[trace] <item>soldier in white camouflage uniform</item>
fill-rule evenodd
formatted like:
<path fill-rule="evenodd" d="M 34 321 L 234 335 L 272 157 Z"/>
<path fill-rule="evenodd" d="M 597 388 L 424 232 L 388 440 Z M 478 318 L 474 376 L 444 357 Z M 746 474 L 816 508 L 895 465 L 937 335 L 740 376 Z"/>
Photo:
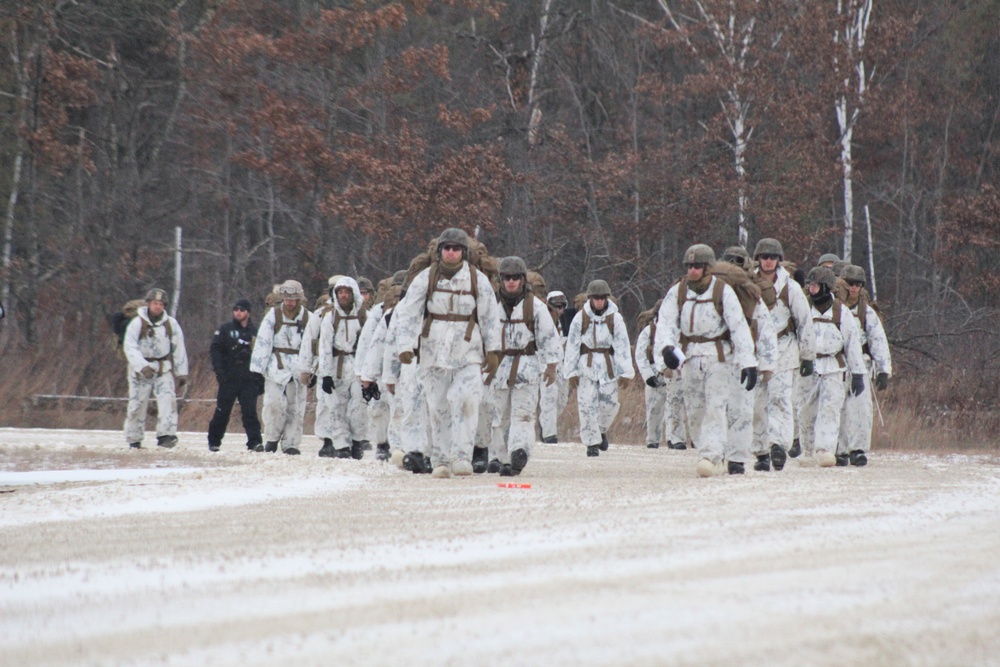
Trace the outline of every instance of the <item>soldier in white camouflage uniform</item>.
<path fill-rule="evenodd" d="M 863 293 L 866 281 L 864 269 L 855 265 L 848 265 L 842 271 L 840 276 L 848 285 L 848 295 L 845 304 L 852 312 L 858 325 L 866 370 L 864 377 L 866 391 L 857 397 L 848 391 L 844 404 L 836 459 L 838 466 L 863 466 L 867 464 L 867 453 L 870 448 L 873 420 L 873 397 L 870 378 L 874 371 L 876 389 L 881 391 L 887 388 L 892 372 L 891 355 L 886 335 L 879 315 L 868 302 L 867 294 Z"/>
<path fill-rule="evenodd" d="M 319 341 L 322 318 L 333 308 L 329 292 L 318 297 L 303 333 L 299 354 L 298 365 L 301 383 L 306 385 L 307 397 L 309 388 L 315 387 L 317 382 L 319 361 Z M 314 419 L 314 434 L 323 441 L 323 446 L 320 450 L 319 456 L 329 456 L 327 445 L 332 445 L 330 438 L 330 411 L 332 407 L 332 397 L 321 391 L 316 391 L 316 403 Z M 331 276 L 328 282 L 330 292 L 342 275 Z"/>
<path fill-rule="evenodd" d="M 759 299 L 748 324 L 754 344 L 758 370 L 758 385 L 753 392 L 748 392 L 736 381 L 737 373 L 732 374 L 733 381 L 728 404 L 728 451 L 735 453 L 727 458 L 730 474 L 742 474 L 745 470 L 743 464 L 749 461 L 754 432 L 754 400 L 755 392 L 759 391 L 761 382 L 766 382 L 772 375 L 776 365 L 777 349 L 777 342 L 773 319 L 763 299 Z M 749 256 L 743 246 L 734 246 L 726 249 L 722 260 L 747 270 L 750 264 Z"/>
<path fill-rule="evenodd" d="M 177 321 L 165 312 L 167 297 L 164 290 L 153 288 L 145 296 L 147 306 L 138 308 L 137 314 L 128 325 L 124 335 L 123 348 L 128 364 L 129 397 L 124 429 L 125 438 L 131 448 L 141 448 L 148 402 L 152 394 L 157 403 L 157 446 L 169 448 L 175 446 L 178 440 L 176 436 L 178 419 L 175 392 L 181 391 L 187 382 L 188 362 L 182 329 Z"/>
<path fill-rule="evenodd" d="M 490 386 L 493 397 L 494 412 L 492 426 L 493 447 L 501 464 L 500 476 L 512 476 L 520 474 L 528 462 L 535 437 L 534 425 L 541 381 L 551 386 L 555 383 L 558 362 L 562 354 L 561 342 L 545 302 L 533 295 L 527 285 L 527 267 L 520 257 L 505 257 L 499 263 L 500 287 L 498 294 L 502 338 L 500 364 Z"/>
<path fill-rule="evenodd" d="M 558 442 L 558 420 L 568 403 L 569 387 L 561 372 L 557 372 L 557 378 L 555 382 L 549 385 L 544 382 L 540 383 L 539 412 L 539 422 L 543 443 L 554 444 Z M 546 302 L 551 313 L 561 343 L 560 366 L 564 355 L 568 332 L 564 330 L 563 316 L 569 303 L 563 291 L 553 290 L 546 295 Z"/>
<path fill-rule="evenodd" d="M 339 458 L 352 458 L 360 460 L 363 456 L 365 435 L 367 431 L 367 416 L 361 393 L 361 383 L 355 372 L 355 354 L 357 343 L 363 324 L 362 298 L 356 281 L 349 277 L 342 277 L 335 285 L 333 291 L 333 308 L 325 315 L 320 328 L 320 352 L 319 371 L 322 392 L 333 398 L 329 418 L 329 431 L 332 445 L 324 455 Z"/>
<path fill-rule="evenodd" d="M 793 443 L 795 416 L 793 398 L 796 369 L 802 378 L 812 373 L 815 356 L 815 340 L 807 301 L 800 287 L 781 264 L 784 252 L 780 242 L 774 239 L 765 238 L 758 241 L 753 257 L 759 263 L 755 273 L 772 282 L 777 297 L 770 314 L 777 334 L 777 358 L 773 373 L 759 384 L 755 395 L 753 453 L 756 458 L 754 468 L 758 471 L 782 471 Z"/>
<path fill-rule="evenodd" d="M 611 292 L 608 283 L 603 280 L 593 280 L 588 286 L 586 303 L 575 316 L 570 326 L 563 363 L 563 373 L 572 386 L 576 384 L 581 442 L 586 445 L 586 456 L 596 457 L 609 446 L 607 432 L 620 410 L 619 387 L 624 388 L 634 376 L 630 344 L 625 323 L 616 304 L 610 300 Z"/>
<path fill-rule="evenodd" d="M 655 343 L 657 368 L 678 369 L 680 361 L 674 350 L 679 350 L 685 357 L 682 373 L 684 397 L 691 437 L 699 451 L 700 459 L 696 468 L 698 475 L 706 477 L 721 473 L 723 460 L 728 454 L 730 463 L 739 464 L 739 452 L 728 452 L 727 406 L 736 373 L 745 390 L 752 391 L 757 381 L 757 368 L 750 331 L 738 298 L 731 287 L 709 273 L 715 261 L 714 251 L 707 245 L 695 244 L 685 252 L 684 262 L 687 272 L 685 278 L 670 288 L 660 307 Z"/>
<path fill-rule="evenodd" d="M 806 378 L 804 401 L 800 409 L 800 436 L 803 448 L 803 464 L 809 465 L 813 460 L 822 467 L 835 466 L 843 405 L 848 391 L 856 397 L 864 391 L 865 368 L 858 327 L 848 308 L 834 299 L 833 291 L 836 279 L 831 268 L 815 267 L 808 273 L 806 286 L 808 290 L 816 344 L 816 358 L 814 374 Z M 850 374 L 850 384 L 846 382 L 845 374 Z"/>
<path fill-rule="evenodd" d="M 430 455 L 434 478 L 472 475 L 472 453 L 480 403 L 484 388 L 482 373 L 494 373 L 499 363 L 500 331 L 497 303 L 488 277 L 468 262 L 469 238 L 463 230 L 452 228 L 441 233 L 437 245 L 437 261 L 419 273 L 408 287 L 406 296 L 397 307 L 393 319 L 400 320 L 396 344 L 400 361 L 405 364 L 412 363 L 418 349 L 418 363 L 431 430 Z"/>
<path fill-rule="evenodd" d="M 269 309 L 259 327 L 250 365 L 251 371 L 262 374 L 266 378 L 262 412 L 264 424 L 265 452 L 276 452 L 280 443 L 283 454 L 300 455 L 306 399 L 307 384 L 301 382 L 298 359 L 304 333 L 311 315 L 305 304 L 305 297 L 301 284 L 294 280 L 287 280 L 277 288 L 281 304 Z"/>
<path fill-rule="evenodd" d="M 681 373 L 669 369 L 657 370 L 654 345 L 658 314 L 662 301 L 658 301 L 652 309 L 640 315 L 639 327 L 640 331 L 637 337 L 634 355 L 637 368 L 646 385 L 645 390 L 647 448 L 657 449 L 664 440 L 668 449 L 686 449 L 686 432 Z"/>

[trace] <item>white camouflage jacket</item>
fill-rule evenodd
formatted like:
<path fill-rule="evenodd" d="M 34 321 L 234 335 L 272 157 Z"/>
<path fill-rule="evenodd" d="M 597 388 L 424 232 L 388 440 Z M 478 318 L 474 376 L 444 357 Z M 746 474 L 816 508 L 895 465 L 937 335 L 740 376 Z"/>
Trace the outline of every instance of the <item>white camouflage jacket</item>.
<path fill-rule="evenodd" d="M 863 353 L 867 345 L 866 364 L 869 359 L 874 363 L 874 373 L 885 373 L 890 376 L 892 375 L 891 355 L 887 338 L 880 317 L 871 307 L 866 306 L 865 325 L 864 330 L 860 326 L 860 316 L 859 309 L 862 305 L 858 303 L 850 310 L 858 323 Z"/>
<path fill-rule="evenodd" d="M 834 301 L 833 305 L 826 313 L 822 313 L 812 305 L 810 310 L 816 339 L 816 357 L 814 371 L 816 375 L 824 375 L 847 371 L 853 374 L 866 373 L 866 368 L 862 354 L 860 330 L 849 309 L 838 301 Z M 840 322 L 839 327 L 834 324 L 834 309 L 840 309 Z"/>
<path fill-rule="evenodd" d="M 284 385 L 293 379 L 293 375 L 310 369 L 300 369 L 298 359 L 304 332 L 312 315 L 302 302 L 293 317 L 289 318 L 282 312 L 282 325 L 275 333 L 275 312 L 283 310 L 280 304 L 275 308 L 270 308 L 258 328 L 258 334 L 251 357 L 250 370 L 261 374 L 273 382 Z"/>
<path fill-rule="evenodd" d="M 336 380 L 354 381 L 355 352 L 362 328 L 362 324 L 359 315 L 363 302 L 357 282 L 352 277 L 341 277 L 334 286 L 333 307 L 324 317 L 320 326 L 319 363 L 318 373 L 320 377 L 330 376 Z M 348 313 L 336 301 L 336 288 L 349 287 L 354 295 L 354 304 Z"/>
<path fill-rule="evenodd" d="M 777 357 L 774 371 L 782 371 L 798 368 L 801 360 L 810 360 L 815 358 L 815 339 L 810 312 L 810 304 L 802 289 L 783 266 L 777 266 L 774 284 L 775 294 L 779 296 L 787 289 L 788 306 L 782 299 L 778 298 L 771 312 L 775 332 L 779 334 L 787 329 L 791 322 L 794 326 L 794 331 L 788 331 L 777 339 Z"/>
<path fill-rule="evenodd" d="M 312 312 L 304 330 L 300 346 L 297 364 L 297 372 L 304 372 L 316 375 L 318 369 L 319 357 L 318 353 L 319 347 L 320 328 L 322 319 L 330 309 L 330 305 L 324 305 Z"/>
<path fill-rule="evenodd" d="M 499 351 L 501 344 L 499 314 L 495 295 L 487 276 L 464 261 L 463 265 L 451 279 L 441 277 L 432 293 L 431 298 L 427 299 L 430 276 L 433 266 L 425 269 L 417 275 L 409 286 L 405 297 L 395 308 L 394 321 L 398 319 L 398 326 L 395 355 L 407 350 L 419 350 L 420 366 L 453 369 L 472 364 L 481 364 L 484 358 L 484 351 Z M 425 304 L 431 316 L 468 317 L 478 310 L 477 323 L 473 325 L 469 341 L 465 339 L 469 320 L 457 320 L 431 319 L 428 337 L 422 337 Z M 473 276 L 477 281 L 478 300 L 473 298 L 471 288 Z"/>
<path fill-rule="evenodd" d="M 567 379 L 580 376 L 602 384 L 623 377 L 631 379 L 635 374 L 631 356 L 631 348 L 625 323 L 615 304 L 609 300 L 606 310 L 599 316 L 595 315 L 588 300 L 573 318 L 568 335 L 562 369 L 563 376 Z M 589 317 L 590 321 L 586 332 L 581 333 L 584 313 Z M 590 350 L 607 350 L 593 352 L 581 351 L 581 346 L 585 346 Z M 614 331 L 613 336 L 608 324 L 612 319 Z"/>
<path fill-rule="evenodd" d="M 173 371 L 175 376 L 188 376 L 188 362 L 182 329 L 176 319 L 164 312 L 159 321 L 154 324 L 149 318 L 148 307 L 144 306 L 138 309 L 137 314 L 128 325 L 124 336 L 123 350 L 129 365 L 129 372 L 135 377 L 145 366 L 151 366 L 159 376 Z M 170 322 L 171 336 L 167 337 L 166 322 Z M 145 330 L 145 335 L 139 336 Z M 171 355 L 173 363 L 171 368 Z"/>
<path fill-rule="evenodd" d="M 380 302 L 371 306 L 367 312 L 367 319 L 361 331 L 358 341 L 357 350 L 355 354 L 355 372 L 361 377 L 362 371 L 366 366 L 367 355 L 372 348 L 373 338 L 379 325 L 384 313 L 384 302 Z M 379 361 L 381 358 L 381 350 L 379 353 Z"/>
<path fill-rule="evenodd" d="M 499 388 L 508 388 L 511 370 L 516 359 L 517 366 L 514 384 L 518 385 L 533 382 L 541 376 L 548 364 L 558 364 L 563 353 L 560 337 L 557 332 L 556 327 L 545 303 L 529 293 L 526 298 L 533 299 L 534 336 L 524 321 L 524 299 L 513 308 L 509 319 L 498 301 L 502 335 L 501 352 L 501 361 L 495 376 L 492 386 Z M 525 350 L 532 340 L 537 348 L 534 354 L 514 356 L 506 354 L 507 351 Z"/>

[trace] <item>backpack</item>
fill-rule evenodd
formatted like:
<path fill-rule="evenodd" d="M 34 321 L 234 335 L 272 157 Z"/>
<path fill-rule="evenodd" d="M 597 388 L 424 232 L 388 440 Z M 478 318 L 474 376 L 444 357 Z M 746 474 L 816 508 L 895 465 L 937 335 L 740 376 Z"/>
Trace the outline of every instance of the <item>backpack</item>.
<path fill-rule="evenodd" d="M 112 314 L 109 318 L 114 337 L 114 346 L 120 358 L 125 358 L 124 349 L 124 338 L 129 325 L 133 319 L 137 316 L 139 308 L 146 305 L 146 301 L 142 299 L 135 299 L 126 302 L 119 311 Z M 152 327 L 146 320 L 142 320 L 142 324 L 139 335 L 140 339 L 151 334 Z M 164 325 L 167 338 L 172 338 L 172 328 L 168 318 Z"/>

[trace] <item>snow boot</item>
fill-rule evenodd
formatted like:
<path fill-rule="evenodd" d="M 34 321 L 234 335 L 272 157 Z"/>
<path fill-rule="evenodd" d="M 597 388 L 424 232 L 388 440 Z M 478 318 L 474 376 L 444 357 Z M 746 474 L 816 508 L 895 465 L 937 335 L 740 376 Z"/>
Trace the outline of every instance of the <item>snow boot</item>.
<path fill-rule="evenodd" d="M 335 458 L 342 459 L 346 459 L 351 458 L 351 454 L 352 450 L 350 447 L 343 447 L 335 450 Z"/>
<path fill-rule="evenodd" d="M 851 465 L 861 467 L 866 465 L 868 461 L 865 452 L 862 450 L 852 450 L 849 456 Z"/>
<path fill-rule="evenodd" d="M 300 455 L 300 450 L 297 448 L 293 447 L 289 447 L 289 448 L 283 450 L 283 453 L 287 455 Z"/>
<path fill-rule="evenodd" d="M 769 454 L 758 454 L 754 466 L 755 471 L 767 472 L 771 470 L 771 463 Z"/>
<path fill-rule="evenodd" d="M 484 447 L 474 447 L 473 450 L 472 463 L 473 473 L 480 474 L 487 472 L 489 461 L 489 455 L 488 448 Z"/>
<path fill-rule="evenodd" d="M 514 475 L 519 475 L 526 466 L 529 458 L 529 456 L 526 450 L 522 448 L 517 448 L 511 454 L 511 465 Z"/>
<path fill-rule="evenodd" d="M 356 460 L 360 460 L 363 458 L 365 449 L 364 450 L 364 446 L 366 441 L 362 441 L 352 440 L 351 453 L 351 457 Z"/>
<path fill-rule="evenodd" d="M 546 436 L 542 438 L 541 442 L 547 444 L 557 444 L 558 440 L 557 436 L 554 435 L 550 436 Z"/>
<path fill-rule="evenodd" d="M 849 464 L 849 453 L 838 453 L 835 457 L 837 467 L 847 467 Z"/>
<path fill-rule="evenodd" d="M 501 467 L 500 461 L 497 459 L 492 459 L 489 463 L 487 468 L 487 472 L 492 474 L 496 474 L 500 471 Z"/>
<path fill-rule="evenodd" d="M 609 446 L 609 442 L 607 437 L 605 433 L 601 433 L 601 442 L 599 446 L 601 451 L 607 451 Z"/>
<path fill-rule="evenodd" d="M 133 443 L 129 443 L 129 447 L 135 449 L 141 449 L 142 447 L 142 443 L 140 442 L 131 442 Z"/>
<path fill-rule="evenodd" d="M 503 463 L 501 467 L 499 474 L 502 477 L 510 477 L 514 476 L 512 465 L 508 463 Z"/>
<path fill-rule="evenodd" d="M 165 448 L 173 448 L 177 444 L 178 440 L 176 436 L 170 435 L 157 436 L 157 446 Z"/>
<path fill-rule="evenodd" d="M 721 466 L 712 462 L 711 460 L 705 458 L 700 459 L 696 467 L 696 471 L 699 476 L 703 478 L 711 477 L 721 472 Z"/>
<path fill-rule="evenodd" d="M 388 443 L 381 443 L 377 445 L 376 452 L 376 460 L 381 461 L 388 461 L 391 455 Z"/>
<path fill-rule="evenodd" d="M 404 455 L 402 465 L 404 469 L 416 474 L 424 472 L 424 457 L 422 453 L 417 451 L 413 451 Z"/>
<path fill-rule="evenodd" d="M 589 457 L 595 457 L 599 456 L 600 452 L 600 445 L 588 445 L 586 451 L 586 455 Z"/>
<path fill-rule="evenodd" d="M 792 446 L 788 451 L 788 455 L 792 458 L 796 458 L 801 455 L 802 450 L 799 438 L 795 438 L 793 442 Z"/>
<path fill-rule="evenodd" d="M 740 475 L 744 474 L 744 464 L 740 462 L 729 461 L 727 464 L 728 468 L 728 474 L 733 475 Z"/>
<path fill-rule="evenodd" d="M 208 446 L 209 451 L 213 452 L 217 452 L 220 451 L 221 444 L 210 443 Z"/>
<path fill-rule="evenodd" d="M 648 443 L 646 448 L 653 449 L 658 449 L 659 447 L 659 443 Z"/>
<path fill-rule="evenodd" d="M 687 448 L 686 443 L 681 442 L 675 443 L 668 441 L 667 448 L 674 450 L 686 450 Z"/>
<path fill-rule="evenodd" d="M 323 445 L 319 451 L 318 454 L 319 457 L 326 457 L 333 458 L 336 456 L 334 447 L 332 439 L 328 438 L 323 438 Z"/>
<path fill-rule="evenodd" d="M 278 445 L 278 441 L 270 441 L 265 444 L 264 451 L 267 452 L 272 453 L 277 451 Z"/>
<path fill-rule="evenodd" d="M 460 459 L 453 462 L 450 467 L 453 475 L 458 476 L 469 476 L 473 474 L 473 467 L 471 461 Z"/>
<path fill-rule="evenodd" d="M 264 445 L 259 442 L 254 443 L 247 443 L 247 450 L 253 452 L 264 452 Z"/>
<path fill-rule="evenodd" d="M 389 462 L 394 465 L 395 465 L 401 469 L 403 469 L 403 462 L 405 454 L 401 449 L 396 449 L 391 451 L 389 458 Z"/>
<path fill-rule="evenodd" d="M 775 471 L 781 471 L 786 463 L 787 457 L 786 453 L 779 444 L 772 444 L 770 450 L 770 457 L 772 466 Z"/>
<path fill-rule="evenodd" d="M 836 463 L 836 459 L 835 455 L 827 451 L 817 450 L 814 455 L 815 460 L 819 467 L 833 467 Z"/>
<path fill-rule="evenodd" d="M 452 477 L 452 472 L 450 468 L 446 465 L 440 465 L 433 468 L 432 477 L 439 479 L 447 479 Z"/>

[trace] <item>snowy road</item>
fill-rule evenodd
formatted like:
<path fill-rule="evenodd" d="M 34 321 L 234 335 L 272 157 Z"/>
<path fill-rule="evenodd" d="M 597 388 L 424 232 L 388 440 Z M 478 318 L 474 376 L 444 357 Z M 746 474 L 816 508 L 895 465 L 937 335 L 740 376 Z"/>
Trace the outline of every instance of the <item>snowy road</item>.
<path fill-rule="evenodd" d="M 316 458 L 319 443 L 308 437 L 303 457 L 247 453 L 235 436 L 216 455 L 206 451 L 203 434 L 183 434 L 177 449 L 128 451 L 119 432 L 0 429 L 0 665 L 173 665 L 252 666 L 309 665 L 1000 665 L 1000 464 L 989 458 L 874 454 L 868 468 L 805 469 L 792 460 L 784 472 L 698 480 L 695 453 L 614 445 L 597 459 L 587 459 L 580 444 L 540 445 L 519 482 L 531 489 L 498 488 L 496 475 L 446 480 L 412 475 L 368 458 L 360 462 Z"/>

